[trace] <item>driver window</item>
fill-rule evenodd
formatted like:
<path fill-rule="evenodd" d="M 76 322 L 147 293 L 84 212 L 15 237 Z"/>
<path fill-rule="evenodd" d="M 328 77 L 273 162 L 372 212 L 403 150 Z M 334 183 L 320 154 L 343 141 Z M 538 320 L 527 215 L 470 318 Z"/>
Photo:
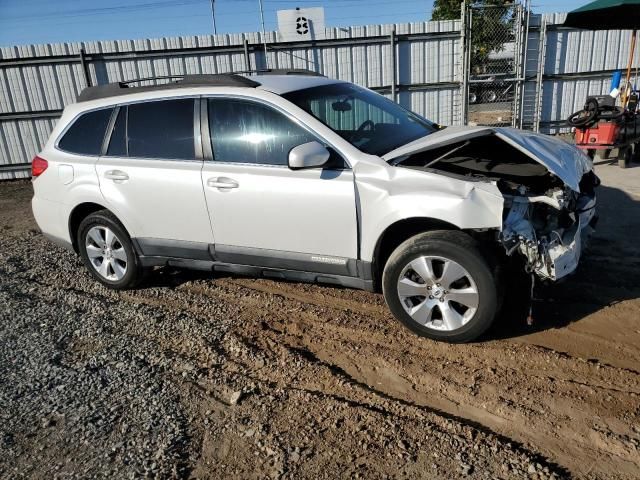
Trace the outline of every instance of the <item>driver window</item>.
<path fill-rule="evenodd" d="M 214 161 L 275 165 L 287 165 L 288 155 L 291 149 L 299 145 L 316 140 L 315 137 L 283 114 L 265 105 L 247 100 L 213 98 L 208 100 L 209 122 Z"/>

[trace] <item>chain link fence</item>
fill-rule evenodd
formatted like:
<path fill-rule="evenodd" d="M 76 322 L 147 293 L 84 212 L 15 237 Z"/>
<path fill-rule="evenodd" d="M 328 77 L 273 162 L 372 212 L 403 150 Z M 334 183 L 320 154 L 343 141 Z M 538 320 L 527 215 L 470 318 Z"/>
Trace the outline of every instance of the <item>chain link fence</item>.
<path fill-rule="evenodd" d="M 467 122 L 472 125 L 515 126 L 519 100 L 522 39 L 527 34 L 523 30 L 524 9 L 519 3 L 500 6 L 485 5 L 481 6 L 470 5 L 465 10 L 467 66 L 466 70 L 467 80 Z"/>

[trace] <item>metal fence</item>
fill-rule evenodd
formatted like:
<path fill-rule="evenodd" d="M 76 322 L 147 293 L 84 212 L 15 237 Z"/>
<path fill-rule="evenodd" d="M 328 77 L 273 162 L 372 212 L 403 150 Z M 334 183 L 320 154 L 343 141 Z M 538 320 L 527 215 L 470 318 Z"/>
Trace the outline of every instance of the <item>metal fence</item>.
<path fill-rule="evenodd" d="M 565 133 L 571 131 L 565 122 L 570 114 L 582 108 L 588 96 L 609 94 L 610 90 L 611 78 L 614 71 L 626 69 L 630 52 L 630 31 L 622 30 L 595 31 L 567 29 L 562 26 L 567 14 L 548 14 L 541 16 L 532 16 L 532 22 L 529 34 L 529 60 L 526 67 L 525 108 L 523 112 L 524 127 L 550 134 Z M 635 71 L 640 64 L 640 51 L 632 63 Z M 637 75 L 633 81 L 636 85 L 638 81 Z"/>
<path fill-rule="evenodd" d="M 347 80 L 378 91 L 403 105 L 441 124 L 452 125 L 467 123 L 514 126 L 549 133 L 569 132 L 564 119 L 583 106 L 588 95 L 608 94 L 612 72 L 625 67 L 629 56 L 628 31 L 579 31 L 561 27 L 566 14 L 534 15 L 518 4 L 506 7 L 468 8 L 462 10 L 460 20 L 325 29 L 324 39 L 311 42 L 279 42 L 275 31 L 266 34 L 267 54 L 260 33 L 24 46 L 0 48 L 0 179 L 28 177 L 28 162 L 44 144 L 63 108 L 86 86 L 145 77 L 205 73 L 218 73 L 266 68 L 303 68 L 316 71 L 333 78 Z"/>
<path fill-rule="evenodd" d="M 28 177 L 28 162 L 42 148 L 63 108 L 75 100 L 77 94 L 90 83 L 94 85 L 146 77 L 206 73 L 220 73 L 266 68 L 301 68 L 313 70 L 333 78 L 347 80 L 378 91 L 417 112 L 442 124 L 459 124 L 462 120 L 462 96 L 461 35 L 459 21 L 375 25 L 345 28 L 326 28 L 324 39 L 311 42 L 279 42 L 276 32 L 267 32 L 266 39 L 268 48 L 265 56 L 263 39 L 259 33 L 230 35 L 182 37 L 145 40 L 108 41 L 10 47 L 0 49 L 0 179 Z"/>

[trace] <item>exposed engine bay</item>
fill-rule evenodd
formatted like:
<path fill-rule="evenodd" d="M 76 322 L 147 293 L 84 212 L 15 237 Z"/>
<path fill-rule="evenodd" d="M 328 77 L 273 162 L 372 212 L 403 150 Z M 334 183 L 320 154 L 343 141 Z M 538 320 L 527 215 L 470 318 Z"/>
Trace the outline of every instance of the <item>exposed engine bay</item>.
<path fill-rule="evenodd" d="M 591 169 L 583 174 L 579 184 L 579 191 L 572 189 L 546 166 L 534 160 L 531 156 L 495 135 L 485 135 L 455 142 L 400 157 L 395 160 L 394 165 L 460 178 L 469 181 L 490 182 L 496 185 L 504 198 L 502 231 L 497 234 L 497 240 L 503 247 L 508 257 L 518 254 L 524 258 L 526 271 L 537 275 L 540 279 L 555 281 L 573 272 L 576 268 L 584 245 L 595 224 L 595 188 L 600 182 Z"/>

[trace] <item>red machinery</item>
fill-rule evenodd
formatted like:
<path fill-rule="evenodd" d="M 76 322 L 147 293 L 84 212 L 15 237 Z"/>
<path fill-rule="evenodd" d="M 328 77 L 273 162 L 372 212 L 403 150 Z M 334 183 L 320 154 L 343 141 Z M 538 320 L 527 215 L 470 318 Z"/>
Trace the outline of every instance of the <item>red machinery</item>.
<path fill-rule="evenodd" d="M 637 160 L 640 153 L 640 115 L 636 114 L 637 106 L 637 98 L 632 94 L 628 100 L 627 109 L 615 106 L 615 99 L 608 95 L 588 98 L 583 110 L 575 113 L 569 117 L 568 123 L 575 128 L 575 141 L 577 146 L 586 151 L 593 159 L 598 152 L 601 158 L 608 158 L 612 149 L 618 149 L 618 163 L 621 168 L 626 168 L 631 161 Z"/>

